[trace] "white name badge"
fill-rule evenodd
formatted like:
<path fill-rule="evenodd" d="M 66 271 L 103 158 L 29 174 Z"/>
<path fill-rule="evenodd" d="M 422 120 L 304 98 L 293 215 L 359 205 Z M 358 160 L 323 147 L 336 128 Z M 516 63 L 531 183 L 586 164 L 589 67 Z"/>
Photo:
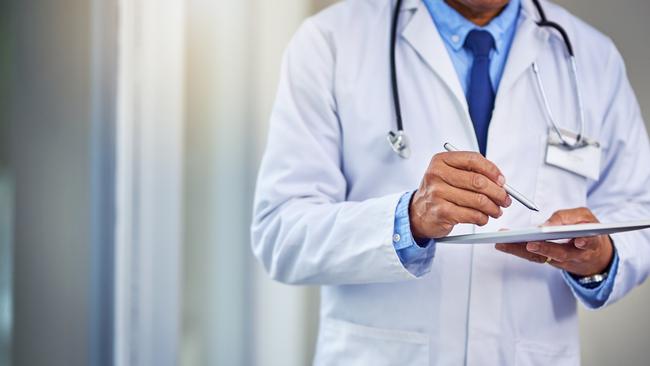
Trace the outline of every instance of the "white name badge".
<path fill-rule="evenodd" d="M 575 149 L 570 149 L 563 145 L 557 133 L 551 129 L 549 134 L 546 152 L 546 163 L 590 179 L 597 180 L 600 174 L 601 149 L 600 144 L 596 141 L 585 139 L 586 145 Z M 570 131 L 560 130 L 565 140 L 571 143 L 576 140 L 576 135 Z"/>

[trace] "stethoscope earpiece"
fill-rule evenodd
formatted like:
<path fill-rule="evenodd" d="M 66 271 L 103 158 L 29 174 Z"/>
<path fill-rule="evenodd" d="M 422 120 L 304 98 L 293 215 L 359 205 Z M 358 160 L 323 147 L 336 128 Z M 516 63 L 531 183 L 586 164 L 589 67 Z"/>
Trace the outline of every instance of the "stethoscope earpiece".
<path fill-rule="evenodd" d="M 390 130 L 387 135 L 387 139 L 393 151 L 398 154 L 401 158 L 406 159 L 410 158 L 411 152 L 408 139 L 404 132 L 405 131 L 400 130 L 396 132 Z"/>

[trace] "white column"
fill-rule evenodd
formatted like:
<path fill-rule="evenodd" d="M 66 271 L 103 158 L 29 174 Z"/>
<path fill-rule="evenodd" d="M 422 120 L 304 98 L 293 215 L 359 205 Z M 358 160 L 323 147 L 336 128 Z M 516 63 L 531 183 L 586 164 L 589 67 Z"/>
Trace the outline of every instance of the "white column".
<path fill-rule="evenodd" d="M 120 0 L 119 52 L 117 148 L 117 166 L 116 299 L 115 360 L 118 365 L 176 365 L 178 356 L 180 297 L 179 289 L 181 253 L 183 127 L 184 53 L 184 9 L 182 0 Z"/>

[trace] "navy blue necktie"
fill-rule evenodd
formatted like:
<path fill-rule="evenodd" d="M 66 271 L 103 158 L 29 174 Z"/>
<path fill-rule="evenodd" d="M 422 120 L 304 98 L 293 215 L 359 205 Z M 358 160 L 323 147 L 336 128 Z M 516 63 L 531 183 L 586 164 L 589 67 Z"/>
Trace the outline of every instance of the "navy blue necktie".
<path fill-rule="evenodd" d="M 481 154 L 485 156 L 487 143 L 488 129 L 491 118 L 494 105 L 495 95 L 490 78 L 490 63 L 489 54 L 494 45 L 494 39 L 489 32 L 481 30 L 471 30 L 466 38 L 464 47 L 473 53 L 474 58 L 471 70 L 467 98 L 470 116 L 473 123 Z"/>

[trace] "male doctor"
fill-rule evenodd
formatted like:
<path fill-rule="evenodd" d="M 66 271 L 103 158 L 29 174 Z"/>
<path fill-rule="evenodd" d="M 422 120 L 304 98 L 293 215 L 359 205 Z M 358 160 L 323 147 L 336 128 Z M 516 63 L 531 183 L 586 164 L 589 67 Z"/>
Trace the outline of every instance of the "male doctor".
<path fill-rule="evenodd" d="M 390 42 L 396 0 L 346 0 L 305 21 L 293 38 L 284 57 L 278 94 L 271 118 L 268 144 L 259 175 L 252 228 L 254 252 L 273 279 L 292 284 L 322 285 L 320 324 L 315 365 L 579 365 L 580 357 L 576 302 L 594 310 L 615 302 L 645 280 L 650 268 L 650 232 L 640 231 L 572 240 L 566 244 L 538 243 L 467 245 L 436 243 L 436 237 L 545 225 L 625 221 L 650 217 L 650 147 L 638 104 L 625 73 L 624 63 L 611 40 L 561 8 L 547 1 L 519 0 L 404 0 L 397 9 L 396 38 Z M 403 127 L 397 134 L 407 135 L 410 154 L 396 154 L 386 140 L 386 132 L 395 130 L 397 108 L 401 108 Z M 535 202 L 541 210 L 534 212 L 508 197 L 504 188 L 505 181 Z M 394 104 L 390 53 L 394 44 L 398 102 Z M 445 141 L 454 144 L 464 152 L 442 152 Z M 545 25 L 544 20 L 561 25 L 568 39 L 557 29 Z M 573 78 L 570 50 L 575 54 L 577 79 Z"/>

